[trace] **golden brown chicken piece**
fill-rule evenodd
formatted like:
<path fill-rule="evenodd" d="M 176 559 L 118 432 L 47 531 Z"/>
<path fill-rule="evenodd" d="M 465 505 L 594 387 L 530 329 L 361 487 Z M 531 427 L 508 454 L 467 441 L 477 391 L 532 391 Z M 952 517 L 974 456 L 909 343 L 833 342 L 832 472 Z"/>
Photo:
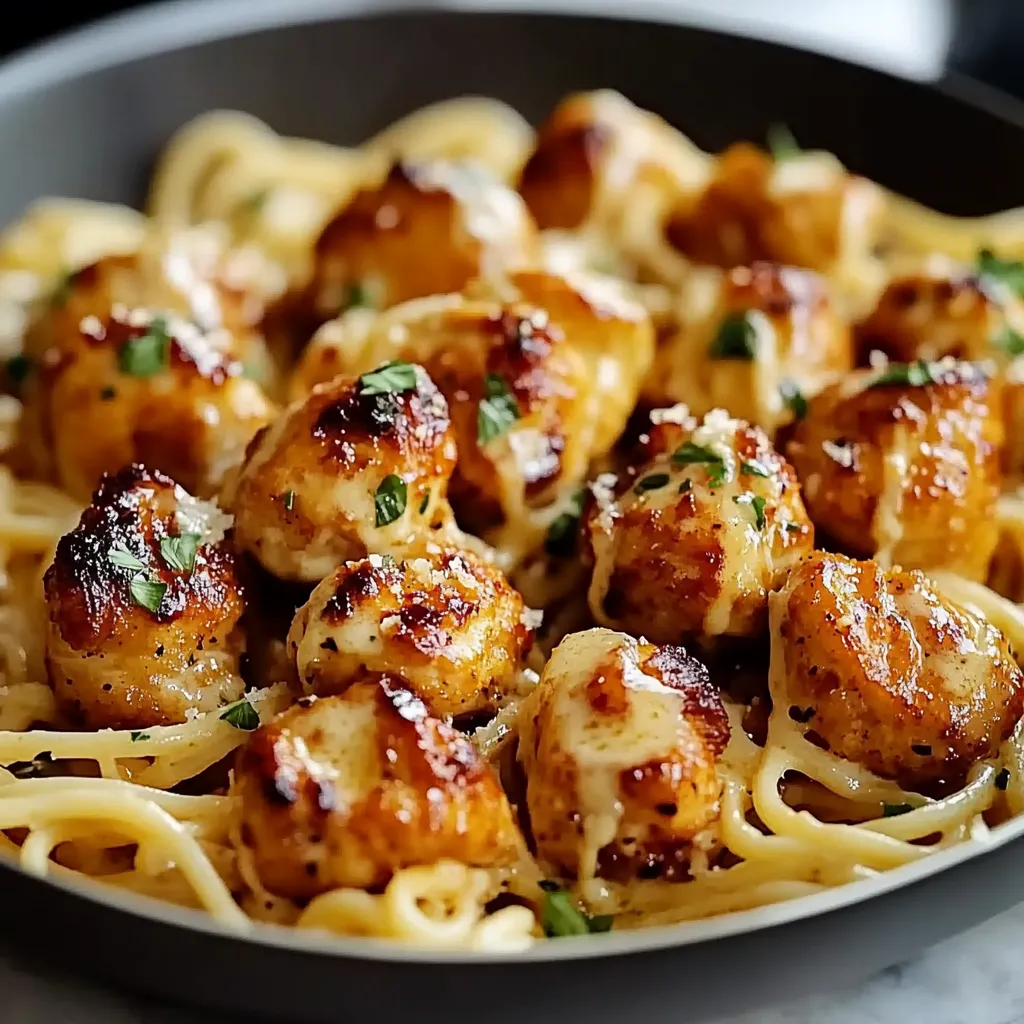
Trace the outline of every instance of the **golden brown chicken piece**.
<path fill-rule="evenodd" d="M 802 151 L 778 160 L 750 143 L 736 143 L 718 156 L 709 185 L 698 191 L 682 192 L 666 224 L 667 241 L 684 255 L 697 262 L 728 268 L 763 260 L 804 267 L 826 273 L 851 260 L 867 257 L 874 242 L 882 207 L 880 190 L 867 180 L 850 174 L 829 154 Z"/>
<path fill-rule="evenodd" d="M 89 729 L 135 729 L 184 722 L 189 711 L 211 711 L 242 696 L 243 683 L 237 672 L 241 636 L 235 628 L 244 606 L 242 585 L 236 573 L 233 551 L 224 534 L 231 521 L 214 504 L 196 499 L 163 474 L 134 465 L 104 479 L 76 528 L 61 539 L 44 582 L 50 617 L 46 654 L 51 683 L 60 706 Z"/>
<path fill-rule="evenodd" d="M 521 522 L 532 509 L 544 507 L 580 486 L 592 460 L 607 452 L 625 425 L 651 356 L 653 341 L 650 320 L 640 306 L 584 277 L 568 279 L 533 272 L 511 274 L 497 299 L 492 289 L 478 281 L 470 290 L 474 297 L 438 296 L 398 306 L 372 321 L 350 315 L 323 327 L 306 352 L 293 382 L 298 392 L 341 371 L 360 372 L 386 359 L 407 359 L 423 364 L 448 400 L 460 455 L 452 486 L 452 503 L 462 524 L 477 530 L 504 522 Z"/>
<path fill-rule="evenodd" d="M 798 425 L 787 452 L 803 484 L 807 508 L 817 527 L 854 556 L 875 556 L 881 564 L 918 568 L 941 568 L 983 580 L 998 535 L 993 515 L 1001 484 L 1000 457 L 1004 434 L 999 405 L 999 387 L 973 365 L 946 360 L 936 363 L 892 364 L 884 370 L 862 370 L 812 398 L 806 418 Z"/>
<path fill-rule="evenodd" d="M 890 281 L 871 313 L 855 327 L 859 362 L 865 365 L 871 352 L 878 351 L 894 362 L 932 361 L 948 356 L 966 360 L 996 359 L 1001 362 L 1024 349 L 1024 303 L 1019 296 L 993 278 L 972 270 L 950 267 L 947 261 L 940 261 L 932 268 L 926 267 L 921 273 L 901 275 Z"/>
<path fill-rule="evenodd" d="M 526 796 L 532 833 L 540 860 L 560 874 L 591 877 L 599 866 L 616 874 L 684 874 L 693 841 L 718 818 L 721 784 L 716 765 L 730 737 L 726 710 L 703 665 L 679 647 L 657 647 L 605 628 L 569 634 L 554 651 L 537 686 L 519 711 L 519 757 L 526 779 Z"/>
<path fill-rule="evenodd" d="M 791 566 L 813 547 L 814 532 L 804 509 L 796 474 L 759 429 L 730 418 L 724 410 L 713 410 L 699 425 L 679 407 L 651 414 L 659 426 L 646 447 L 651 460 L 619 479 L 599 477 L 593 486 L 596 500 L 583 530 L 594 567 L 588 597 L 591 611 L 598 622 L 659 643 L 675 643 L 694 636 L 751 635 L 765 628 L 768 592 L 781 586 Z"/>
<path fill-rule="evenodd" d="M 171 313 L 194 324 L 203 333 L 228 332 L 233 356 L 245 365 L 247 375 L 275 394 L 278 381 L 260 329 L 267 304 L 277 298 L 285 287 L 284 271 L 262 258 L 255 249 L 229 249 L 227 231 L 220 225 L 211 224 L 169 233 L 151 229 L 138 252 L 131 255 L 109 256 L 66 276 L 32 325 L 26 339 L 26 354 L 43 365 L 57 357 L 53 354 L 79 351 L 81 322 L 90 316 L 105 322 L 111 315 L 142 308 Z"/>
<path fill-rule="evenodd" d="M 519 841 L 509 804 L 496 776 L 467 737 L 428 713 L 422 702 L 394 678 L 355 683 L 342 696 L 306 698 L 255 733 L 238 755 L 233 788 L 241 803 L 241 838 L 252 853 L 260 881 L 275 894 L 303 901 L 341 886 L 368 888 L 384 886 L 396 870 L 449 858 L 480 868 L 514 861 Z"/>
<path fill-rule="evenodd" d="M 685 402 L 694 415 L 703 415 L 715 407 L 725 407 L 734 415 L 763 428 L 770 436 L 802 410 L 804 399 L 844 374 L 853 366 L 849 328 L 834 309 L 825 281 L 812 271 L 758 262 L 734 268 L 714 282 L 689 308 L 678 328 L 661 344 L 644 386 L 645 398 L 654 403 Z"/>
<path fill-rule="evenodd" d="M 45 472 L 74 497 L 87 502 L 102 475 L 134 461 L 168 473 L 191 492 L 207 498 L 217 493 L 228 471 L 240 461 L 249 441 L 272 417 L 276 410 L 257 383 L 247 378 L 230 338 L 223 330 L 204 334 L 194 324 L 174 314 L 119 307 L 105 321 L 91 315 L 83 319 L 75 345 L 67 340 L 62 350 L 53 350 L 29 383 L 24 394 L 26 409 L 19 456 L 36 473 Z"/>
<path fill-rule="evenodd" d="M 876 563 L 817 551 L 792 570 L 784 590 L 772 596 L 773 694 L 801 710 L 799 717 L 834 753 L 912 788 L 940 782 L 959 783 L 973 762 L 995 755 L 1000 744 L 1009 736 L 1024 711 L 1024 679 L 1001 632 L 977 616 L 939 595 L 921 571 L 884 570 Z"/>
<path fill-rule="evenodd" d="M 371 555 L 360 561 L 346 563 L 323 581 L 297 613 L 288 636 L 289 652 L 296 660 L 299 678 L 307 694 L 328 695 L 341 692 L 370 673 L 400 674 L 433 715 L 446 716 L 494 710 L 504 694 L 515 687 L 521 660 L 532 644 L 531 616 L 521 598 L 499 571 L 468 552 L 448 550 L 399 562 L 390 556 Z"/>
<path fill-rule="evenodd" d="M 235 515 L 237 545 L 253 554 L 270 573 L 285 579 L 317 583 L 344 561 L 363 557 L 369 552 L 389 552 L 421 546 L 451 518 L 445 494 L 456 456 L 446 400 L 420 366 L 392 362 L 357 377 L 341 377 L 317 387 L 253 439 L 240 472 L 224 499 Z"/>
<path fill-rule="evenodd" d="M 459 291 L 469 280 L 478 276 L 500 275 L 512 267 L 529 265 L 536 256 L 536 227 L 520 197 L 481 168 L 469 163 L 439 161 L 413 165 L 397 163 L 380 186 L 362 190 L 326 225 L 315 247 L 314 270 L 305 301 L 314 314 L 314 322 L 322 323 L 353 307 L 369 306 L 380 310 L 416 297 Z"/>

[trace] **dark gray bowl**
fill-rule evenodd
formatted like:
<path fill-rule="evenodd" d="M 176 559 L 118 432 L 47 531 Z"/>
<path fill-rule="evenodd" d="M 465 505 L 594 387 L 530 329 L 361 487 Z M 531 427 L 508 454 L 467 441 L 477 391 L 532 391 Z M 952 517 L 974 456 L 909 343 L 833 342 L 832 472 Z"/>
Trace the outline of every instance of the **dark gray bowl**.
<path fill-rule="evenodd" d="M 195 0 L 121 18 L 45 46 L 0 66 L 0 223 L 43 194 L 139 202 L 156 150 L 188 119 L 215 106 L 247 110 L 287 133 L 352 144 L 425 102 L 465 93 L 494 95 L 538 121 L 561 95 L 572 90 L 610 86 L 662 114 L 709 149 L 739 138 L 762 138 L 769 122 L 785 121 L 804 145 L 830 149 L 855 170 L 949 213 L 975 214 L 1024 203 L 1024 122 L 1010 103 L 957 80 L 935 89 L 795 50 L 688 28 L 572 16 L 398 11 L 350 21 L 338 17 L 360 5 L 314 0 Z M 517 958 L 438 954 L 265 928 L 244 939 L 224 934 L 201 915 L 101 890 L 40 881 L 0 862 L 0 898 L 10 950 L 132 988 L 236 1011 L 289 1019 L 445 1022 L 466 1013 L 492 1024 L 564 1020 L 696 1021 L 863 978 L 1024 899 L 1022 821 L 996 835 L 988 848 L 961 847 L 883 876 L 799 901 L 684 926 L 549 943 Z"/>

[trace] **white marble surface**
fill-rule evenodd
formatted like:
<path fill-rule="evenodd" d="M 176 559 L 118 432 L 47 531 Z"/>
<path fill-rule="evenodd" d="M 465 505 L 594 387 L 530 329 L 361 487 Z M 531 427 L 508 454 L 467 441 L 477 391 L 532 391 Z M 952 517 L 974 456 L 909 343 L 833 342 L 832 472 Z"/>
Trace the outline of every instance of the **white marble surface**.
<path fill-rule="evenodd" d="M 1024 903 L 972 931 L 939 945 L 917 961 L 888 970 L 863 986 L 811 998 L 797 999 L 786 1006 L 717 1020 L 705 1024 L 1024 1024 Z M 15 1024 L 219 1024 L 215 1019 L 191 1010 L 163 1008 L 151 1002 L 118 996 L 89 986 L 31 973 L 0 958 L 0 991 L 3 995 L 3 1023 Z"/>

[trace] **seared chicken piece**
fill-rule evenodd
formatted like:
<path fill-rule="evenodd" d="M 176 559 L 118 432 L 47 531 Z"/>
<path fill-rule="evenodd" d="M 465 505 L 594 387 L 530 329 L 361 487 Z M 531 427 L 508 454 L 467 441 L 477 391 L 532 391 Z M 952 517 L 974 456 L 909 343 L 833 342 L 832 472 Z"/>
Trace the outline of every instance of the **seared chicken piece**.
<path fill-rule="evenodd" d="M 643 876 L 684 873 L 693 841 L 717 820 L 722 783 L 716 765 L 729 739 L 729 721 L 720 696 L 710 682 L 706 668 L 679 647 L 657 647 L 605 628 L 568 635 L 553 652 L 539 683 L 519 711 L 519 759 L 525 775 L 530 824 L 539 859 L 559 874 L 592 877 L 599 865 L 612 864 Z"/>
<path fill-rule="evenodd" d="M 54 561 L 44 579 L 50 617 L 47 658 L 51 684 L 59 704 L 88 729 L 136 729 L 184 722 L 191 711 L 209 712 L 242 696 L 243 683 L 238 674 L 240 635 L 235 629 L 245 604 L 231 546 L 224 534 L 231 521 L 214 504 L 194 498 L 165 475 L 136 465 L 104 479 L 76 528 L 59 541 Z"/>
<path fill-rule="evenodd" d="M 995 627 L 938 594 L 921 571 L 884 570 L 876 563 L 817 551 L 793 569 L 782 592 L 772 595 L 773 673 L 781 694 L 799 713 L 798 717 L 836 754 L 911 788 L 938 782 L 959 783 L 973 762 L 995 755 L 1024 713 L 1024 679 L 1003 636 Z"/>
<path fill-rule="evenodd" d="M 261 883 L 276 894 L 302 901 L 341 886 L 368 888 L 383 886 L 398 869 L 450 858 L 471 866 L 485 867 L 509 863 L 516 858 L 519 840 L 509 804 L 495 774 L 467 737 L 428 713 L 423 703 L 396 678 L 355 683 L 341 696 L 305 699 L 254 733 L 237 758 L 233 791 L 241 802 L 241 838 L 251 852 Z"/>

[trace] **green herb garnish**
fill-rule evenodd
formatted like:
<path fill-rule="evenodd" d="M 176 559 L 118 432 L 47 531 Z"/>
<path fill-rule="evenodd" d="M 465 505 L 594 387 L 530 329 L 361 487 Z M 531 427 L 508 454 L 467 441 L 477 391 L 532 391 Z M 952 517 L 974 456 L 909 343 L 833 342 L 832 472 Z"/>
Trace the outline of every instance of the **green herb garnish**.
<path fill-rule="evenodd" d="M 371 395 L 402 392 L 414 389 L 417 384 L 416 370 L 413 365 L 403 361 L 392 361 L 375 370 L 364 374 L 359 379 L 361 394 L 366 395 Z"/>
<path fill-rule="evenodd" d="M 752 475 L 764 478 L 769 478 L 771 474 L 767 468 L 757 461 L 743 461 L 740 468 L 741 475 Z"/>
<path fill-rule="evenodd" d="M 916 387 L 938 382 L 934 374 L 935 365 L 923 360 L 918 360 L 908 364 L 891 364 L 883 370 L 881 374 L 870 383 L 869 388 L 888 385 L 907 385 Z"/>
<path fill-rule="evenodd" d="M 727 315 L 722 320 L 717 333 L 709 348 L 709 356 L 713 359 L 729 359 L 752 360 L 757 356 L 757 332 L 748 312 Z"/>
<path fill-rule="evenodd" d="M 119 356 L 120 370 L 126 374 L 139 377 L 149 377 L 163 370 L 167 364 L 170 338 L 166 322 L 162 317 L 153 318 L 145 333 L 128 341 L 122 346 Z"/>
<path fill-rule="evenodd" d="M 914 809 L 911 804 L 893 804 L 883 803 L 883 817 L 890 817 L 897 816 L 908 813 Z"/>
<path fill-rule="evenodd" d="M 150 740 L 151 738 L 150 734 L 139 731 L 134 731 L 130 733 L 131 743 Z"/>
<path fill-rule="evenodd" d="M 1024 336 L 1008 325 L 992 338 L 992 345 L 1006 352 L 1011 356 L 1015 357 L 1024 354 Z"/>
<path fill-rule="evenodd" d="M 737 504 L 749 504 L 754 511 L 755 517 L 755 525 L 757 530 L 763 530 L 766 523 L 766 517 L 764 511 L 766 503 L 766 499 L 758 495 L 746 493 L 745 494 L 734 496 L 732 500 Z"/>
<path fill-rule="evenodd" d="M 808 410 L 808 402 L 797 382 L 786 380 L 779 384 L 779 392 L 786 406 L 798 421 L 803 419 L 806 415 Z"/>
<path fill-rule="evenodd" d="M 357 282 L 351 283 L 347 286 L 341 308 L 344 310 L 358 307 L 367 308 L 375 308 L 375 303 L 370 290 L 364 285 Z"/>
<path fill-rule="evenodd" d="M 784 123 L 776 123 L 769 126 L 767 134 L 767 142 L 769 150 L 776 161 L 781 161 L 794 158 L 803 152 L 789 128 Z"/>
<path fill-rule="evenodd" d="M 230 706 L 219 715 L 220 719 L 225 721 L 233 727 L 243 731 L 253 731 L 259 727 L 260 721 L 258 713 L 246 697 Z"/>
<path fill-rule="evenodd" d="M 1004 260 L 998 257 L 990 249 L 983 249 L 978 252 L 977 263 L 977 270 L 980 275 L 993 279 L 1009 288 L 1020 295 L 1024 295 L 1024 262 L 1013 260 Z"/>
<path fill-rule="evenodd" d="M 108 550 L 108 560 L 116 566 L 136 572 L 145 571 L 145 564 L 136 556 L 131 552 L 127 548 L 124 544 L 116 544 Z"/>
<path fill-rule="evenodd" d="M 147 609 L 151 612 L 156 613 L 167 589 L 167 584 L 151 578 L 144 572 L 139 572 L 132 579 L 130 583 L 130 593 L 136 604 Z"/>
<path fill-rule="evenodd" d="M 477 434 L 478 444 L 485 445 L 509 430 L 513 423 L 520 418 L 521 414 L 517 400 L 510 390 L 504 378 L 497 374 L 491 373 L 486 375 L 484 383 L 485 397 L 479 402 L 477 422 Z"/>
<path fill-rule="evenodd" d="M 997 775 L 994 783 L 996 788 L 1001 791 L 1005 791 L 1008 786 L 1010 778 L 1010 771 L 1004 767 Z"/>
<path fill-rule="evenodd" d="M 678 493 L 682 495 L 688 493 L 692 488 L 692 480 L 689 478 L 685 478 L 679 486 Z"/>
<path fill-rule="evenodd" d="M 640 479 L 636 484 L 633 491 L 638 494 L 642 494 L 648 491 L 659 489 L 668 484 L 670 478 L 668 473 L 656 473 Z"/>
<path fill-rule="evenodd" d="M 545 551 L 553 557 L 567 557 L 575 551 L 579 524 L 586 492 L 582 489 L 573 494 L 568 508 L 554 519 L 549 526 L 545 541 Z"/>
<path fill-rule="evenodd" d="M 160 544 L 161 554 L 166 564 L 172 569 L 184 572 L 191 572 L 194 567 L 196 555 L 201 538 L 198 533 L 184 533 L 173 537 L 169 536 L 161 539 Z"/>
<path fill-rule="evenodd" d="M 431 495 L 428 493 L 424 495 L 424 496 L 420 504 L 419 509 L 419 514 L 421 515 L 425 514 L 429 506 L 430 502 Z"/>
<path fill-rule="evenodd" d="M 282 497 L 284 507 L 287 511 L 291 511 L 294 509 L 295 499 L 295 490 L 288 490 Z"/>
<path fill-rule="evenodd" d="M 611 915 L 591 916 L 580 910 L 569 893 L 563 890 L 555 883 L 545 881 L 541 883 L 544 893 L 541 916 L 543 929 L 546 936 L 550 938 L 602 933 L 610 931 L 614 920 Z"/>
<path fill-rule="evenodd" d="M 708 466 L 709 484 L 712 488 L 720 486 L 726 480 L 728 471 L 725 463 L 721 456 L 708 448 L 696 445 L 687 440 L 671 457 L 672 464 L 683 466 L 697 464 L 703 464 Z"/>
<path fill-rule="evenodd" d="M 388 474 L 381 483 L 374 494 L 375 516 L 375 526 L 380 527 L 386 526 L 400 518 L 407 508 L 407 486 L 405 481 L 400 477 L 394 474 Z"/>

